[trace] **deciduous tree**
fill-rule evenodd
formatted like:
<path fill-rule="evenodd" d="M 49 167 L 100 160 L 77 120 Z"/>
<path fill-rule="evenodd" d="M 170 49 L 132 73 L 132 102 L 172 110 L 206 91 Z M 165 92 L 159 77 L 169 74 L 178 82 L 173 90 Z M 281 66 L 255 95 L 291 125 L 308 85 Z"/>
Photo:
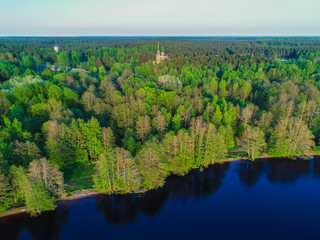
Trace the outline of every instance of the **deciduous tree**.
<path fill-rule="evenodd" d="M 32 181 L 37 182 L 44 184 L 44 185 L 49 192 L 54 196 L 61 197 L 65 197 L 66 193 L 64 189 L 64 181 L 62 172 L 57 168 L 52 165 L 47 159 L 43 158 L 39 160 L 35 160 L 30 163 L 28 176 L 29 176 Z"/>

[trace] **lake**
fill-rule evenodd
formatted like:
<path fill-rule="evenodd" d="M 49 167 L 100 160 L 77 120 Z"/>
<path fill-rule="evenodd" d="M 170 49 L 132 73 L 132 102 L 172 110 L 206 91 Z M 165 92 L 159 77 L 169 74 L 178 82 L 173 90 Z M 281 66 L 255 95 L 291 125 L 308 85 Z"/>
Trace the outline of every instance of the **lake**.
<path fill-rule="evenodd" d="M 279 159 L 257 160 L 253 162 L 244 160 L 214 165 L 202 171 L 193 170 L 185 176 L 170 176 L 163 188 L 150 191 L 144 194 L 130 194 L 122 196 L 112 196 L 100 195 L 69 201 L 60 201 L 55 211 L 45 213 L 35 219 L 24 214 L 16 215 L 0 219 L 0 239 L 153 239 L 253 239 L 257 240 L 266 239 L 320 239 L 320 159 L 315 158 L 310 160 L 301 160 Z"/>

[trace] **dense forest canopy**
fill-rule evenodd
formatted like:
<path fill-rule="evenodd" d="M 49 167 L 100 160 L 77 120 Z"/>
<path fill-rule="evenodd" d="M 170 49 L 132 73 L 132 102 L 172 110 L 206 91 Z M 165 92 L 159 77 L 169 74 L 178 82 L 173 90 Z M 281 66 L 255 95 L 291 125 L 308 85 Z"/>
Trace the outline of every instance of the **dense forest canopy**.
<path fill-rule="evenodd" d="M 82 174 L 93 177 L 88 180 L 94 189 L 106 193 L 124 193 L 144 191 L 162 186 L 167 176 L 172 173 L 182 175 L 194 168 L 204 167 L 224 159 L 236 150 L 244 152 L 252 161 L 259 155 L 269 154 L 278 157 L 297 157 L 318 151 L 317 140 L 320 136 L 319 119 L 320 89 L 320 38 L 123 38 L 117 37 L 46 38 L 7 37 L 0 40 L 0 212 L 14 207 L 25 206 L 33 215 L 45 210 L 54 209 L 54 201 L 73 192 L 69 181 L 70 169 L 82 169 Z M 172 60 L 154 64 L 158 41 Z M 65 71 L 66 67 L 84 69 L 88 72 Z M 53 71 L 44 65 L 59 65 L 61 71 Z M 57 53 L 53 48 L 54 44 L 60 46 Z"/>

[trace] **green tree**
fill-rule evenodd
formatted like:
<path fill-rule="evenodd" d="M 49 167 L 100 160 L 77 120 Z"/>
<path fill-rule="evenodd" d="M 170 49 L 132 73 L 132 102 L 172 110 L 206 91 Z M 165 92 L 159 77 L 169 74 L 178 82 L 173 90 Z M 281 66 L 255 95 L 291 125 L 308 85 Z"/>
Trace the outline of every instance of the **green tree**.
<path fill-rule="evenodd" d="M 8 179 L 0 172 L 0 213 L 7 210 L 10 207 L 11 203 L 11 198 L 10 194 L 12 189 L 10 185 L 9 184 Z"/>
<path fill-rule="evenodd" d="M 51 85 L 53 86 L 49 87 L 48 92 L 48 96 L 49 98 L 53 98 L 58 101 L 62 100 L 63 94 L 63 92 L 61 88 L 56 85 Z"/>
<path fill-rule="evenodd" d="M 40 158 L 40 150 L 36 144 L 32 142 L 28 141 L 24 142 L 15 141 L 14 144 L 13 158 L 13 162 L 15 165 L 19 165 L 21 164 L 25 166 L 26 166 L 32 161 Z"/>
<path fill-rule="evenodd" d="M 139 152 L 137 156 L 138 163 L 141 170 L 142 183 L 145 189 L 150 189 L 157 188 L 163 186 L 164 183 L 165 173 L 163 164 L 160 161 L 160 155 L 158 151 L 158 147 L 155 143 L 151 143 L 151 144 L 144 145 L 140 151 Z"/>
<path fill-rule="evenodd" d="M 69 57 L 67 53 L 68 52 L 63 51 L 61 52 L 60 52 L 57 58 L 57 65 L 58 65 L 63 69 L 65 69 L 69 64 Z"/>
<path fill-rule="evenodd" d="M 69 88 L 63 88 L 63 98 L 62 98 L 64 103 L 69 107 L 78 102 L 78 94 L 74 91 Z"/>
<path fill-rule="evenodd" d="M 100 75 L 105 76 L 107 73 L 104 67 L 105 66 L 100 66 L 98 69 L 99 74 L 102 74 Z"/>
<path fill-rule="evenodd" d="M 64 181 L 62 172 L 57 168 L 52 165 L 47 159 L 43 158 L 42 159 L 31 161 L 28 172 L 29 171 L 28 175 L 32 181 L 37 182 L 43 184 L 48 191 L 54 196 L 56 196 L 60 198 L 66 196 L 66 193 L 64 189 Z"/>
<path fill-rule="evenodd" d="M 16 119 L 20 121 L 22 120 L 25 113 L 22 106 L 18 105 L 12 105 L 10 108 L 10 118 L 13 122 L 14 119 Z"/>
<path fill-rule="evenodd" d="M 130 128 L 128 128 L 125 132 L 123 140 L 123 146 L 126 150 L 130 151 L 134 156 L 139 149 L 140 149 L 141 143 L 136 141 L 135 138 L 134 130 Z"/>
<path fill-rule="evenodd" d="M 175 174 L 182 175 L 188 172 L 190 168 L 194 167 L 195 157 L 195 142 L 188 132 L 184 130 L 179 130 L 176 135 L 172 132 L 167 133 L 164 137 L 160 150 L 162 157 L 166 170 Z"/>
<path fill-rule="evenodd" d="M 108 128 L 103 127 L 102 130 L 102 142 L 104 149 L 105 153 L 106 152 L 115 145 L 115 138 L 112 130 L 109 126 Z"/>
<path fill-rule="evenodd" d="M 217 105 L 214 113 L 212 117 L 212 123 L 214 123 L 216 127 L 218 127 L 222 124 L 221 123 L 223 116 L 220 109 L 219 105 Z"/>
<path fill-rule="evenodd" d="M 297 118 L 292 117 L 290 118 L 284 118 L 280 120 L 278 124 L 274 129 L 270 137 L 269 147 L 269 151 L 273 156 L 280 157 L 296 157 L 310 153 L 311 149 L 315 144 L 313 140 L 314 137 L 310 131 L 308 127 L 302 120 Z"/>
<path fill-rule="evenodd" d="M 248 126 L 245 130 L 241 139 L 241 144 L 245 149 L 250 159 L 253 160 L 263 151 L 266 145 L 266 144 L 264 136 L 264 132 L 260 129 L 261 128 Z"/>
<path fill-rule="evenodd" d="M 146 115 L 142 117 L 139 117 L 136 123 L 136 132 L 137 138 L 143 142 L 148 138 L 151 131 L 151 127 L 150 118 L 148 115 Z"/>
<path fill-rule="evenodd" d="M 183 117 L 178 113 L 174 115 L 172 119 L 173 128 L 176 132 L 177 131 L 181 128 L 181 122 L 183 121 Z"/>
<path fill-rule="evenodd" d="M 226 98 L 229 94 L 229 92 L 227 90 L 227 84 L 225 80 L 221 80 L 219 83 L 218 93 L 219 97 L 224 98 Z"/>
<path fill-rule="evenodd" d="M 13 176 L 13 181 L 16 188 L 17 193 L 21 196 L 25 204 L 27 209 L 30 213 L 30 214 L 34 216 L 39 215 L 43 211 L 53 210 L 55 208 L 54 199 L 51 197 L 49 192 L 45 189 L 44 185 L 40 183 L 32 182 L 27 175 L 24 169 L 20 166 L 21 167 L 11 166 L 11 173 Z"/>
<path fill-rule="evenodd" d="M 53 78 L 53 74 L 51 70 L 49 69 L 45 69 L 41 74 L 42 79 L 48 80 Z"/>
<path fill-rule="evenodd" d="M 166 117 L 162 115 L 160 111 L 159 110 L 156 114 L 155 119 L 154 117 L 153 122 L 152 124 L 155 130 L 160 133 L 162 134 L 166 131 L 167 127 L 167 122 L 165 118 Z"/>
<path fill-rule="evenodd" d="M 102 137 L 102 131 L 98 120 L 92 117 L 87 123 L 80 123 L 80 126 L 84 141 L 85 141 L 85 145 L 91 159 L 98 159 L 99 155 L 103 152 Z"/>
<path fill-rule="evenodd" d="M 34 66 L 34 61 L 32 57 L 30 56 L 25 56 L 23 57 L 22 58 L 21 65 L 26 68 L 30 68 Z"/>
<path fill-rule="evenodd" d="M 43 130 L 45 137 L 46 135 L 45 147 L 49 161 L 55 166 L 62 168 L 63 167 L 74 164 L 76 162 L 86 163 L 88 160 L 88 154 L 85 145 L 80 129 L 74 126 L 76 125 L 73 121 L 73 129 L 69 129 L 66 125 L 62 124 L 61 125 L 56 121 L 49 121 L 43 125 Z M 82 145 L 74 142 L 74 140 L 83 141 Z M 83 151 L 85 151 L 85 155 L 83 157 Z"/>
<path fill-rule="evenodd" d="M 96 167 L 96 171 L 93 177 L 95 190 L 96 189 L 102 192 L 110 193 L 114 192 L 123 193 L 128 193 L 134 191 L 138 189 L 140 185 L 139 174 L 139 170 L 134 160 L 131 156 L 129 152 L 125 150 L 120 148 L 110 149 L 106 153 L 102 154 L 97 162 Z"/>

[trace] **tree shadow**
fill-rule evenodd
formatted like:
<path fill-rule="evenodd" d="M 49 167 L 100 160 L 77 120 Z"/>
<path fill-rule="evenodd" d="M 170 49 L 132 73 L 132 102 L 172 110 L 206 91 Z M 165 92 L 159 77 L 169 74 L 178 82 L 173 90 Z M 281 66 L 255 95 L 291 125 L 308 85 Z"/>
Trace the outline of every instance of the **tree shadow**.
<path fill-rule="evenodd" d="M 260 177 L 264 170 L 265 163 L 262 161 L 254 161 L 246 160 L 242 160 L 238 162 L 236 167 L 239 177 L 240 181 L 245 185 L 249 187 L 255 185 L 258 181 Z"/>
<path fill-rule="evenodd" d="M 293 183 L 303 176 L 307 175 L 309 173 L 311 165 L 311 160 L 296 160 L 284 158 L 271 158 L 269 159 L 259 159 L 254 161 L 244 160 L 239 161 L 236 168 L 239 175 L 239 178 L 242 183 L 249 187 L 255 185 L 258 181 L 261 175 L 264 174 L 266 175 L 269 181 L 289 184 Z M 319 161 L 315 161 L 314 172 L 319 171 L 320 173 L 320 169 L 318 170 Z"/>
<path fill-rule="evenodd" d="M 20 236 L 22 229 L 25 228 L 29 233 L 33 239 L 38 239 L 42 240 L 49 239 L 59 239 L 60 233 L 63 226 L 67 224 L 68 222 L 69 205 L 63 202 L 60 202 L 58 207 L 53 211 L 46 212 L 37 217 L 31 217 L 26 213 L 19 214 L 6 217 L 0 219 L 0 233 L 1 239 L 11 240 L 12 239 L 17 239 L 22 236 Z"/>
<path fill-rule="evenodd" d="M 308 174 L 310 169 L 311 164 L 311 160 L 296 160 L 284 158 L 279 159 L 275 158 L 276 159 L 271 159 L 267 161 L 266 162 L 265 171 L 267 176 L 269 180 L 273 182 L 288 183 L 292 184 L 293 183 L 303 176 Z"/>
<path fill-rule="evenodd" d="M 123 225 L 133 223 L 141 213 L 151 218 L 155 216 L 163 207 L 168 199 L 171 198 L 173 202 L 178 201 L 184 201 L 191 198 L 198 199 L 211 195 L 218 190 L 221 185 L 222 180 L 225 176 L 225 172 L 229 167 L 229 163 L 222 164 L 216 164 L 202 171 L 196 169 L 191 171 L 184 176 L 179 176 L 173 175 L 168 178 L 165 184 L 162 188 L 151 190 L 145 193 L 141 194 L 111 195 L 99 195 L 95 197 L 97 210 L 103 213 L 107 222 L 116 225 Z"/>

